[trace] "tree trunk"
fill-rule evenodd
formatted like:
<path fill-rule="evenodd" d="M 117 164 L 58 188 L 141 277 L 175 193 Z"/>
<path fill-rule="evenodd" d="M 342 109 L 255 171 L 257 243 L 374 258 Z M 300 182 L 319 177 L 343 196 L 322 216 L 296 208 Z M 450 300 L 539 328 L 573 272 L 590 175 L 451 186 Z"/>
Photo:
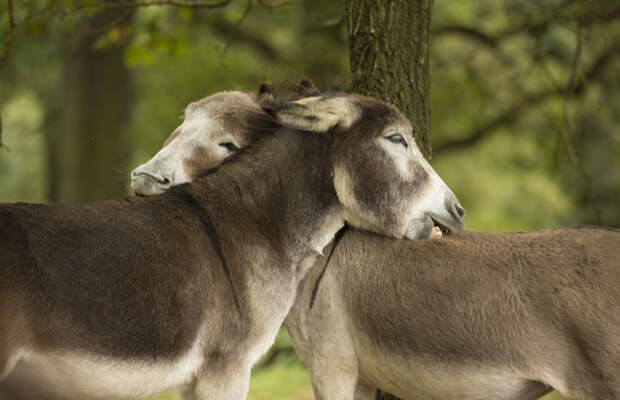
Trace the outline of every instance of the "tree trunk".
<path fill-rule="evenodd" d="M 431 153 L 430 130 L 430 94 L 429 47 L 432 0 L 346 0 L 353 91 L 376 97 L 395 105 L 408 117 L 412 124 L 415 139 L 425 157 L 430 158 Z"/>
<path fill-rule="evenodd" d="M 64 33 L 62 39 L 62 53 L 61 102 L 57 124 L 48 141 L 48 149 L 50 172 L 50 202 L 88 202 L 125 196 L 127 184 L 125 170 L 128 166 L 130 153 L 127 126 L 129 121 L 131 100 L 129 72 L 124 64 L 124 53 L 127 42 L 128 26 L 116 23 L 121 19 L 128 20 L 127 10 L 109 9 L 88 17 L 83 17 L 72 31 Z M 109 43 L 101 43 L 101 38 L 105 35 Z"/>
<path fill-rule="evenodd" d="M 429 52 L 430 26 L 433 0 L 345 0 L 348 22 L 351 68 L 353 83 L 352 87 L 355 92 L 376 97 L 391 103 L 397 107 L 408 117 L 412 124 L 414 137 L 424 156 L 429 160 L 431 155 L 430 126 L 430 89 Z M 377 398 L 385 400 L 396 398 L 386 393 L 379 392 Z"/>

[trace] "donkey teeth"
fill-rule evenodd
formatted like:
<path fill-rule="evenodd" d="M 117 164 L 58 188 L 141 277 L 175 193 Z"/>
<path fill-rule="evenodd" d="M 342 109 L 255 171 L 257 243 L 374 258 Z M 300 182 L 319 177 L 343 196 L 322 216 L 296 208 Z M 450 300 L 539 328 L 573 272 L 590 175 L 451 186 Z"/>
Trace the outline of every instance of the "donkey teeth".
<path fill-rule="evenodd" d="M 443 236 L 443 233 L 440 227 L 435 225 L 432 230 L 431 237 L 431 239 L 439 238 Z"/>

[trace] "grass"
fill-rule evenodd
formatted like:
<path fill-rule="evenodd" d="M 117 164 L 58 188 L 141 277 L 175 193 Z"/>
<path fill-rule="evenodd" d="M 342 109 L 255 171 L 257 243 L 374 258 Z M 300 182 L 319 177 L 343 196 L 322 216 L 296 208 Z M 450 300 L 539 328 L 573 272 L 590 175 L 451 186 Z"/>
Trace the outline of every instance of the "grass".
<path fill-rule="evenodd" d="M 291 360 L 285 361 L 279 361 L 274 365 L 254 372 L 251 379 L 248 400 L 313 400 L 313 395 L 308 370 L 298 361 L 294 360 L 291 355 Z"/>
<path fill-rule="evenodd" d="M 284 359 L 278 360 L 268 367 L 262 368 L 253 372 L 250 384 L 250 388 L 247 400 L 313 400 L 313 395 L 308 370 L 293 355 L 289 355 Z M 179 400 L 179 397 L 174 393 L 166 393 L 149 400 Z"/>
<path fill-rule="evenodd" d="M 563 398 L 560 394 L 556 392 L 553 392 L 549 394 L 540 399 L 541 400 L 562 400 Z"/>
<path fill-rule="evenodd" d="M 294 355 L 288 355 L 287 357 L 283 357 L 270 366 L 256 370 L 252 375 L 250 385 L 250 389 L 247 400 L 311 400 L 314 398 L 310 382 L 309 372 Z M 179 400 L 175 394 L 166 393 L 150 400 Z M 540 399 L 542 400 L 560 400 L 564 399 L 558 393 L 554 392 Z"/>
<path fill-rule="evenodd" d="M 259 361 L 251 376 L 250 387 L 247 400 L 313 400 L 313 394 L 310 381 L 309 371 L 297 357 L 295 353 L 289 351 L 278 354 L 268 365 L 263 366 L 264 361 L 270 358 L 269 353 L 264 356 L 263 360 Z M 285 330 L 281 329 L 274 343 L 274 348 L 281 349 L 291 349 L 292 345 L 288 336 Z M 179 400 L 179 397 L 174 393 L 165 393 L 148 400 Z"/>
<path fill-rule="evenodd" d="M 311 385 L 309 371 L 293 352 L 282 352 L 267 366 L 261 366 L 263 361 L 268 358 L 268 354 L 257 365 L 251 376 L 250 387 L 247 400 L 310 400 L 314 398 Z M 292 347 L 291 341 L 283 328 L 275 340 L 274 348 L 284 349 Z M 179 400 L 178 396 L 174 393 L 166 393 L 148 400 Z M 539 400 L 560 400 L 564 399 L 556 392 L 552 392 Z"/>

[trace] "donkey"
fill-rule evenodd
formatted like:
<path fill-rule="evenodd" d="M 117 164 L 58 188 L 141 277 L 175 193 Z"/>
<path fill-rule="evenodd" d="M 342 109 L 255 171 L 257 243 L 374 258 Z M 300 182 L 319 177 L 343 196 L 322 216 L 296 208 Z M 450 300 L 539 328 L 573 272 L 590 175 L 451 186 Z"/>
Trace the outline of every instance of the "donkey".
<path fill-rule="evenodd" d="M 499 234 L 464 232 L 434 240 L 400 241 L 352 230 L 344 235 L 336 247 L 328 250 L 329 255 L 317 261 L 322 267 L 312 269 L 299 286 L 296 301 L 285 323 L 300 358 L 309 366 L 316 398 L 372 400 L 378 387 L 405 399 L 536 399 L 555 388 L 567 399 L 619 400 L 620 394 L 620 229 L 594 227 L 574 227 L 539 232 Z"/>
<path fill-rule="evenodd" d="M 466 232 L 431 241 L 399 241 L 353 230 L 341 235 L 299 285 L 296 301 L 285 323 L 298 354 L 310 368 L 316 399 L 374 399 L 377 388 L 387 390 L 405 399 L 536 399 L 555 388 L 568 399 L 620 399 L 620 258 L 620 231 L 612 228 L 592 227 L 574 227 L 540 232 L 497 234 Z M 301 80 L 299 86 L 303 94 L 318 92 L 308 80 Z"/>
<path fill-rule="evenodd" d="M 184 122 L 168 137 L 160 151 L 146 163 L 142 164 L 131 172 L 131 186 L 136 194 L 147 196 L 161 193 L 173 186 L 192 181 L 211 172 L 229 156 L 259 139 L 266 134 L 272 133 L 277 124 L 265 118 L 265 114 L 258 101 L 266 96 L 271 96 L 271 88 L 264 84 L 257 94 L 234 91 L 218 93 L 189 104 L 184 111 Z"/>
<path fill-rule="evenodd" d="M 181 387 L 185 399 L 245 399 L 252 364 L 270 347 L 296 296 L 297 287 L 318 256 L 346 222 L 397 238 L 417 236 L 428 228 L 422 214 L 458 227 L 462 222 L 451 214 L 458 203 L 452 192 L 428 171 L 413 143 L 410 123 L 396 108 L 369 97 L 345 94 L 312 98 L 296 103 L 265 99 L 263 106 L 284 128 L 262 138 L 249 149 L 228 159 L 217 171 L 190 184 L 180 185 L 159 195 L 84 205 L 5 204 L 0 206 L 0 332 L 0 396 L 4 399 L 125 399 L 140 398 Z M 195 115 L 203 116 L 202 109 L 190 108 L 185 118 L 189 127 Z M 440 206 L 430 205 L 429 197 L 439 201 Z"/>

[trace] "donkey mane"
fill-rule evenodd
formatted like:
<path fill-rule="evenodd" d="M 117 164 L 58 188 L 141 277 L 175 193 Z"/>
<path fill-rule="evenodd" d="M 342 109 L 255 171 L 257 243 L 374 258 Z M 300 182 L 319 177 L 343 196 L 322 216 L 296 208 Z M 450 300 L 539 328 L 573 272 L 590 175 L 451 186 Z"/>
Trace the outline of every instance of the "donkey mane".
<path fill-rule="evenodd" d="M 216 253 L 231 290 L 236 311 L 240 318 L 242 312 L 238 296 L 232 279 L 230 270 L 219 239 L 216 229 L 210 216 L 188 190 L 184 189 L 176 190 L 172 193 L 182 199 L 187 206 L 191 213 L 195 216 L 198 221 L 201 221 L 204 230 L 207 234 Z"/>
<path fill-rule="evenodd" d="M 589 225 L 585 224 L 587 225 L 577 225 L 569 226 L 568 228 L 572 229 L 593 230 L 604 230 L 620 234 L 620 228 L 613 227 L 609 226 L 605 226 Z"/>

